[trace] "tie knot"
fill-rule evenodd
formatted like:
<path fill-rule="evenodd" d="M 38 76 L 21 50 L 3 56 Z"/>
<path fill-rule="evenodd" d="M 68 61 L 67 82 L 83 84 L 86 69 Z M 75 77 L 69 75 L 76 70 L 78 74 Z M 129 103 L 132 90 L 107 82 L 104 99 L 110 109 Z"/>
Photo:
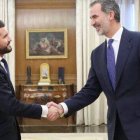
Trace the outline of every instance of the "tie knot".
<path fill-rule="evenodd" d="M 4 64 L 7 63 L 5 59 L 4 58 L 0 61 L 3 62 Z"/>
<path fill-rule="evenodd" d="M 111 44 L 112 46 L 112 44 L 114 40 L 115 39 L 109 39 L 108 42 L 109 47 Z"/>

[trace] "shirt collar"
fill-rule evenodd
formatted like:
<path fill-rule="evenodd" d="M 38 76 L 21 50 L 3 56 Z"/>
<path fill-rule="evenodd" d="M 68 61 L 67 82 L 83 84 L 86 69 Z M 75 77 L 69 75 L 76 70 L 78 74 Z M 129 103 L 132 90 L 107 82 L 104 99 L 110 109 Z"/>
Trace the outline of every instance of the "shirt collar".
<path fill-rule="evenodd" d="M 123 30 L 123 29 L 122 25 L 117 32 L 113 35 L 112 39 L 117 40 L 115 41 L 120 41 L 121 39 L 122 34 Z M 108 41 L 108 40 L 111 38 L 107 38 L 107 43 Z"/>
<path fill-rule="evenodd" d="M 0 60 L 1 62 L 2 58 L 0 55 Z"/>

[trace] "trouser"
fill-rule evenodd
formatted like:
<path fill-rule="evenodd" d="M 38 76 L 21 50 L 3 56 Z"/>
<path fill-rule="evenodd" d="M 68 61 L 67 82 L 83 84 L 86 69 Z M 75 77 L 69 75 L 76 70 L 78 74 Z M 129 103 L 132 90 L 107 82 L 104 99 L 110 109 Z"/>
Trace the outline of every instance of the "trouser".
<path fill-rule="evenodd" d="M 128 140 L 125 134 L 120 121 L 118 114 L 116 116 L 116 124 L 115 129 L 114 140 Z"/>
<path fill-rule="evenodd" d="M 0 136 L 0 140 L 19 140 L 18 136 L 15 130 L 11 130 L 11 131 L 4 134 L 5 135 Z"/>

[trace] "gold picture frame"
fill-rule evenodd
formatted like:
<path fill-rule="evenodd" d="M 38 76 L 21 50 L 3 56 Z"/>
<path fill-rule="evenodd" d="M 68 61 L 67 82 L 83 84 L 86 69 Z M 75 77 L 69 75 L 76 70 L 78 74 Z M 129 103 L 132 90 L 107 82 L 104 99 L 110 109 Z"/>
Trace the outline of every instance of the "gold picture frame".
<path fill-rule="evenodd" d="M 26 32 L 26 59 L 48 59 L 63 58 L 67 58 L 68 56 L 67 38 L 67 30 L 66 28 L 62 28 L 60 29 L 27 29 Z"/>

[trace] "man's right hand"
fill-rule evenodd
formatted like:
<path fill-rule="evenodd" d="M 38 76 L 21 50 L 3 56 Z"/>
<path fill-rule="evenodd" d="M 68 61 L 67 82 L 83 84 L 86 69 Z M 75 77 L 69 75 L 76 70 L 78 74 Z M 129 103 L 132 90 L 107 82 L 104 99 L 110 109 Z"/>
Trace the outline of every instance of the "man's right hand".
<path fill-rule="evenodd" d="M 48 112 L 47 119 L 50 121 L 54 121 L 60 117 L 62 117 L 62 115 L 64 112 L 63 107 L 59 104 L 57 104 L 53 102 L 48 102 L 50 103 L 47 103 L 48 108 Z"/>

